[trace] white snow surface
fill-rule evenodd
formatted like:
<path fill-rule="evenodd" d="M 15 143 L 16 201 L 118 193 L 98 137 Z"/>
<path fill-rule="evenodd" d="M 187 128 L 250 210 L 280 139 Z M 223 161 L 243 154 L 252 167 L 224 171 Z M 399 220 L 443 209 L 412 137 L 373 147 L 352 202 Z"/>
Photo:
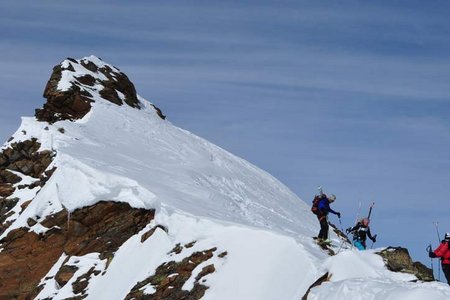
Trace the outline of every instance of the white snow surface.
<path fill-rule="evenodd" d="M 196 251 L 201 251 L 216 247 L 213 258 L 198 267 L 183 289 L 191 290 L 196 275 L 208 264 L 214 264 L 216 271 L 206 276 L 204 284 L 208 286 L 204 299 L 224 300 L 235 299 L 251 300 L 300 299 L 315 280 L 327 272 L 331 274 L 331 280 L 311 290 L 308 299 L 450 299 L 450 287 L 441 283 L 413 283 L 414 276 L 390 272 L 375 251 L 359 252 L 344 245 L 338 255 L 330 257 L 315 244 L 311 237 L 317 235 L 319 228 L 316 218 L 310 211 L 310 203 L 305 203 L 275 178 L 246 161 L 158 117 L 153 106 L 141 97 L 142 110 L 116 105 L 100 98 L 98 93 L 92 93 L 96 98 L 91 110 L 83 119 L 75 122 L 61 121 L 51 125 L 31 118 L 24 118 L 11 143 L 35 137 L 41 142 L 42 148 L 56 151 L 57 155 L 51 167 L 56 166 L 57 170 L 42 189 L 16 192 L 21 203 L 33 197 L 31 204 L 19 215 L 20 209 L 8 219 L 14 222 L 0 238 L 5 236 L 12 229 L 27 225 L 28 218 L 39 220 L 64 208 L 70 211 L 104 200 L 127 202 L 134 208 L 156 209 L 156 219 L 138 234 L 132 237 L 121 246 L 108 267 L 95 253 L 83 257 L 71 258 L 69 264 L 76 265 L 79 273 L 94 267 L 103 273 L 89 280 L 87 299 L 123 299 L 135 284 L 151 276 L 159 265 L 172 260 L 179 261 Z M 63 288 L 58 287 L 52 279 L 64 259 L 64 255 L 42 282 L 45 286 L 37 299 L 52 297 L 59 299 L 73 296 L 68 284 Z M 141 235 L 157 224 L 164 225 L 169 233 L 159 229 L 142 244 Z M 185 244 L 196 241 L 192 248 L 185 248 L 179 255 L 167 254 L 178 243 Z M 70 88 L 72 74 L 65 74 L 58 86 L 62 90 Z M 332 232 L 333 247 L 337 252 L 341 243 L 338 237 Z M 83 58 L 99 64 L 106 64 L 94 56 Z M 149 284 L 143 292 L 151 293 L 155 290 Z M 31 230 L 43 232 L 38 222 Z M 222 258 L 217 255 L 225 251 L 229 254 Z M 339 198 L 334 205 L 339 207 Z"/>

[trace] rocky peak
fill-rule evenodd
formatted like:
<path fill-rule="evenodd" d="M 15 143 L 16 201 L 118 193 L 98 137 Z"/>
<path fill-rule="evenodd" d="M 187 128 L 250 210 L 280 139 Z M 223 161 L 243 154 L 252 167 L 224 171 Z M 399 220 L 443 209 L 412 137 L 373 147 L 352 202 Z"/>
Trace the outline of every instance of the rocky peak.
<path fill-rule="evenodd" d="M 40 121 L 45 121 L 52 123 L 62 120 L 74 120 L 83 118 L 90 111 L 92 102 L 105 100 L 111 102 L 120 106 L 125 104 L 137 109 L 141 109 L 142 105 L 139 100 L 134 86 L 127 76 L 114 66 L 107 64 L 100 59 L 94 56 L 90 56 L 77 60 L 68 58 L 58 65 L 55 66 L 46 87 L 43 95 L 47 100 L 43 108 L 36 110 L 36 118 Z"/>
<path fill-rule="evenodd" d="M 388 269 L 394 272 L 400 272 L 412 274 L 416 276 L 419 280 L 426 281 L 435 281 L 433 271 L 421 263 L 419 262 L 414 262 L 411 257 L 408 250 L 406 248 L 398 247 L 389 247 L 378 253 L 383 258 Z"/>

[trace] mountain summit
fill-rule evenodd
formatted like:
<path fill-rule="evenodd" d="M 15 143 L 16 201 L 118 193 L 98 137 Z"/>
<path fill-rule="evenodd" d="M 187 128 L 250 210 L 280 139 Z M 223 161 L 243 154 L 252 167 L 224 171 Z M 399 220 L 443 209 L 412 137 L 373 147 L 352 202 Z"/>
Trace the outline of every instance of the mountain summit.
<path fill-rule="evenodd" d="M 95 56 L 90 56 L 77 60 L 69 58 L 53 68 L 53 72 L 48 82 L 44 92 L 44 96 L 47 100 L 42 109 L 36 109 L 36 116 L 37 120 L 52 123 L 63 120 L 74 120 L 83 118 L 91 109 L 92 103 L 105 100 L 120 106 L 125 104 L 137 109 L 141 109 L 142 105 L 139 100 L 134 85 L 125 74 L 115 67 L 104 62 L 99 58 Z M 159 110 L 157 110 L 161 118 L 165 118 Z"/>
<path fill-rule="evenodd" d="M 395 273 L 389 261 L 395 249 L 358 252 L 339 236 L 337 230 L 331 233 L 332 246 L 325 252 L 312 239 L 318 232 L 318 223 L 309 206 L 271 175 L 205 140 L 171 124 L 157 107 L 138 95 L 132 82 L 117 68 L 94 56 L 78 59 L 67 59 L 55 67 L 44 91 L 46 102 L 36 113 L 35 117 L 24 117 L 19 128 L 0 150 L 0 299 L 259 299 L 419 299 L 424 296 L 434 299 L 449 299 L 450 290 L 446 285 L 419 281 L 431 279 L 421 277 L 411 262 L 411 274 Z M 384 257 L 375 253 L 385 251 Z"/>

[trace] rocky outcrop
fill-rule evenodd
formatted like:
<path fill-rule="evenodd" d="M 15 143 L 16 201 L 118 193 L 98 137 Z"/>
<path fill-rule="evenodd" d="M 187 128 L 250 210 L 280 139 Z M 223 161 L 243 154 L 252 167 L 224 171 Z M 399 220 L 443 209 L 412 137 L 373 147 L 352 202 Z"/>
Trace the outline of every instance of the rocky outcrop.
<path fill-rule="evenodd" d="M 309 294 L 312 288 L 314 288 L 321 285 L 322 283 L 330 281 L 331 277 L 331 276 L 328 272 L 326 273 L 320 277 L 309 287 L 307 291 L 302 298 L 302 300 L 307 300 Z"/>
<path fill-rule="evenodd" d="M 178 299 L 195 300 L 201 299 L 208 288 L 206 285 L 201 284 L 202 278 L 211 273 L 215 272 L 215 268 L 212 263 L 204 267 L 195 278 L 194 287 L 190 290 L 185 290 L 181 288 L 192 275 L 193 270 L 203 263 L 212 258 L 217 248 L 214 248 L 203 251 L 198 251 L 185 258 L 180 261 L 171 261 L 163 264 L 158 267 L 153 275 L 146 279 L 136 284 L 125 299 L 129 300 L 133 299 L 137 300 L 141 299 L 144 300 L 174 300 Z M 150 284 L 155 291 L 152 295 L 144 294 L 143 290 Z M 183 248 L 180 243 L 169 253 L 180 254 Z M 186 248 L 192 247 L 194 243 L 185 245 Z"/>
<path fill-rule="evenodd" d="M 53 155 L 55 154 L 48 150 L 38 151 L 40 149 L 41 145 L 36 138 L 32 138 L 29 140 L 13 143 L 0 154 L 0 177 L 1 183 L 7 182 L 13 184 L 20 181 L 20 178 L 7 170 L 16 171 L 28 176 L 39 178 L 47 168 L 52 161 Z"/>
<path fill-rule="evenodd" d="M 37 295 L 40 290 L 39 283 L 64 252 L 68 257 L 75 256 L 81 256 L 91 253 L 100 253 L 100 259 L 113 260 L 114 253 L 127 239 L 141 230 L 154 218 L 154 210 L 148 210 L 131 208 L 128 203 L 106 202 L 101 202 L 94 205 L 76 210 L 69 216 L 67 211 L 61 211 L 42 220 L 35 220 L 29 224 L 39 223 L 49 229 L 43 234 L 37 234 L 26 228 L 13 229 L 0 243 L 3 250 L 0 254 L 0 299 L 27 299 Z M 98 275 L 98 271 L 92 270 L 76 280 L 73 286 L 75 294 L 83 294 L 90 277 Z M 56 275 L 57 282 L 61 285 L 67 283 L 76 270 L 63 264 Z"/>
<path fill-rule="evenodd" d="M 15 172 L 35 178 L 37 180 L 28 185 L 20 185 L 16 188 L 33 188 L 37 186 L 42 186 L 52 174 L 55 169 L 47 170 L 54 157 L 54 152 L 46 150 L 39 151 L 41 144 L 34 138 L 27 140 L 14 143 L 0 153 L 0 235 L 10 224 L 4 221 L 11 215 L 11 211 L 18 202 L 17 198 L 9 198 L 16 190 L 15 185 L 21 181 L 21 177 L 17 175 Z"/>
<path fill-rule="evenodd" d="M 52 123 L 62 120 L 73 120 L 80 119 L 86 115 L 90 110 L 93 100 L 89 97 L 93 96 L 89 92 L 81 90 L 80 86 L 74 84 L 68 91 L 61 91 L 57 88 L 62 76 L 63 71 L 75 72 L 73 68 L 70 64 L 66 69 L 61 65 L 55 66 L 43 94 L 47 101 L 41 109 L 36 109 L 35 115 L 37 120 Z"/>
<path fill-rule="evenodd" d="M 100 97 L 117 105 L 126 105 L 138 109 L 142 107 L 133 84 L 126 75 L 116 68 L 104 63 L 98 58 L 94 57 L 77 60 L 69 58 L 60 64 L 54 67 L 52 73 L 44 91 L 44 96 L 47 100 L 42 109 L 37 109 L 35 115 L 38 120 L 53 123 L 62 120 L 75 120 L 83 118 L 90 110 L 93 102 Z M 164 115 L 158 107 L 154 106 L 157 114 L 163 119 L 165 119 Z M 61 80 L 68 81 L 69 87 L 60 87 Z"/>
<path fill-rule="evenodd" d="M 432 270 L 428 268 L 419 262 L 414 262 L 411 258 L 407 249 L 400 247 L 389 247 L 378 253 L 383 258 L 388 269 L 394 272 L 400 272 L 412 274 L 416 276 L 419 280 L 426 281 L 435 281 L 434 276 Z"/>

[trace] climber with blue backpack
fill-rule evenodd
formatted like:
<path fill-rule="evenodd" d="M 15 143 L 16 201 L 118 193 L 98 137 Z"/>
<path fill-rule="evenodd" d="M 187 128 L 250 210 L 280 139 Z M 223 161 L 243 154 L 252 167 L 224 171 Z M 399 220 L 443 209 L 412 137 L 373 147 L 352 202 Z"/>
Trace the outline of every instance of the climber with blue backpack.
<path fill-rule="evenodd" d="M 320 195 L 316 195 L 313 201 L 313 205 L 311 210 L 317 217 L 319 221 L 321 229 L 317 238 L 318 243 L 323 243 L 327 241 L 328 237 L 329 226 L 328 221 L 328 215 L 330 212 L 336 215 L 340 218 L 341 214 L 331 209 L 330 204 L 334 202 L 337 196 L 333 195 L 329 197 L 325 194 L 321 193 Z"/>

